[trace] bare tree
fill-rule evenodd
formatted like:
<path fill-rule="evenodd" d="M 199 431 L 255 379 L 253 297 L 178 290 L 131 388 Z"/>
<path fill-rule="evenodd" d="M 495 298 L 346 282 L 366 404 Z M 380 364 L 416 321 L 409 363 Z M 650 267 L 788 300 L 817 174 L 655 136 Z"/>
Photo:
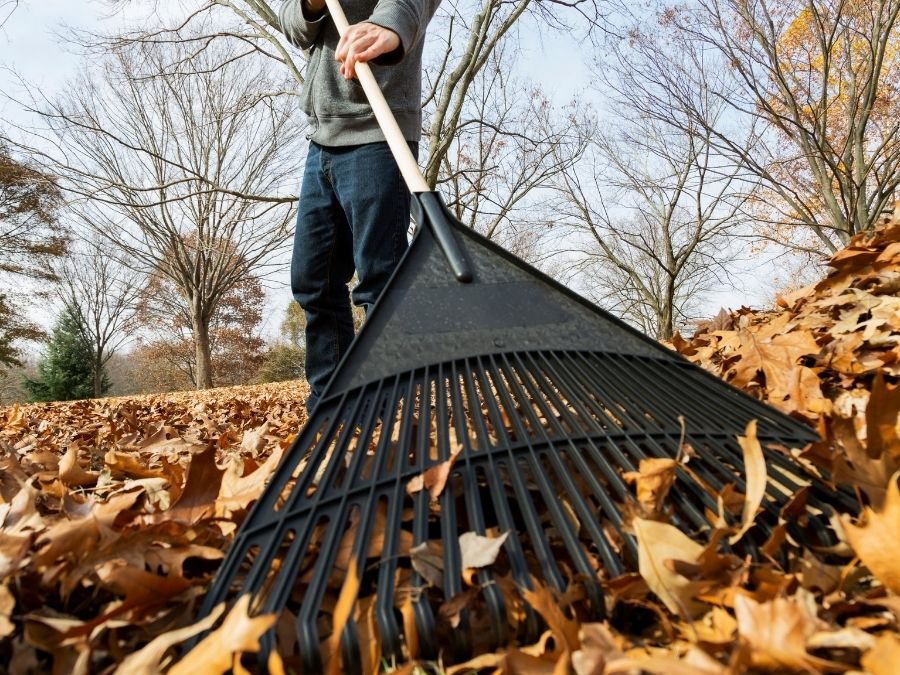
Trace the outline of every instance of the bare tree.
<path fill-rule="evenodd" d="M 512 58 L 499 48 L 494 57 L 481 71 L 469 90 L 465 119 L 461 120 L 456 138 L 444 156 L 440 174 L 440 185 L 451 207 L 462 222 L 521 256 L 534 259 L 542 248 L 540 238 L 554 218 L 556 193 L 550 189 L 555 178 L 574 164 L 586 148 L 590 131 L 582 128 L 579 109 L 573 104 L 565 108 L 555 107 L 541 91 L 522 79 L 510 74 Z"/>
<path fill-rule="evenodd" d="M 234 43 L 220 43 L 190 57 L 192 66 L 188 72 L 156 76 L 175 60 L 188 59 L 186 43 L 175 41 L 170 44 L 137 43 L 110 54 L 99 67 L 84 74 L 58 100 L 46 100 L 31 107 L 46 123 L 51 150 L 31 152 L 60 177 L 60 187 L 71 197 L 71 208 L 139 273 L 163 275 L 180 289 L 189 304 L 199 388 L 212 386 L 209 327 L 218 306 L 228 292 L 250 276 L 264 276 L 279 268 L 275 259 L 290 237 L 292 188 L 302 134 L 289 101 L 270 93 L 283 88 L 285 78 L 273 75 L 267 63 L 235 60 Z"/>
<path fill-rule="evenodd" d="M 466 110 L 470 100 L 470 88 L 501 47 L 517 39 L 520 30 L 530 30 L 546 34 L 555 33 L 570 41 L 577 36 L 588 37 L 606 28 L 606 14 L 620 0 L 513 0 L 509 2 L 494 0 L 444 0 L 429 28 L 429 41 L 439 46 L 434 59 L 426 68 L 423 104 L 429 111 L 425 134 L 430 153 L 425 162 L 425 175 L 429 185 L 436 186 L 447 154 L 451 152 L 459 131 L 468 125 Z M 306 63 L 281 35 L 276 3 L 267 0 L 195 0 L 185 3 L 185 11 L 174 19 L 164 20 L 154 28 L 140 27 L 126 34 L 111 37 L 81 35 L 84 45 L 102 49 L 136 43 L 166 43 L 188 39 L 190 43 L 179 58 L 172 59 L 162 72 L 175 73 L 194 68 L 192 57 L 220 40 L 238 43 L 232 58 L 267 57 L 283 65 L 298 85 L 302 83 Z M 113 7 L 122 8 L 134 5 L 136 0 L 109 0 Z M 197 30 L 186 34 L 185 26 L 200 26 Z"/>
<path fill-rule="evenodd" d="M 427 88 L 424 104 L 431 107 L 426 134 L 430 151 L 425 170 L 426 181 L 432 186 L 437 185 L 447 155 L 467 125 L 472 97 L 471 91 L 483 69 L 501 62 L 503 47 L 518 38 L 521 30 L 531 30 L 544 35 L 556 33 L 571 41 L 579 34 L 589 35 L 606 27 L 604 12 L 615 4 L 599 0 L 547 0 L 543 2 L 528 0 L 501 2 L 494 0 L 451 0 L 442 4 L 436 20 L 432 38 L 444 46 L 438 57 L 426 72 Z"/>
<path fill-rule="evenodd" d="M 58 296 L 63 305 L 76 320 L 83 341 L 91 346 L 93 357 L 94 395 L 98 398 L 104 394 L 104 372 L 109 361 L 129 338 L 133 325 L 136 301 L 141 288 L 142 276 L 122 264 L 111 252 L 106 242 L 95 237 L 91 240 L 82 241 L 57 268 L 56 275 L 59 279 Z"/>
<path fill-rule="evenodd" d="M 759 235 L 812 252 L 834 252 L 857 232 L 873 227 L 882 211 L 891 204 L 900 182 L 900 54 L 896 48 L 899 35 L 900 0 L 698 0 L 678 10 L 661 6 L 655 26 L 635 28 L 625 47 L 614 52 L 623 64 L 637 52 L 639 57 L 619 84 L 620 91 L 641 91 L 643 113 L 664 121 L 671 106 L 691 112 L 690 122 L 706 130 L 714 147 L 750 169 L 762 185 L 752 214 L 763 226 Z M 696 92 L 704 79 L 709 93 L 726 106 L 726 113 L 712 118 Z M 712 78 L 710 64 L 717 64 Z"/>
<path fill-rule="evenodd" d="M 2 28 L 9 20 L 20 4 L 20 0 L 0 0 L 0 28 Z"/>
<path fill-rule="evenodd" d="M 747 196 L 739 188 L 743 168 L 718 155 L 702 129 L 686 134 L 671 125 L 639 116 L 598 136 L 588 157 L 573 171 L 562 173 L 561 189 L 567 198 L 566 214 L 569 232 L 567 252 L 580 256 L 570 268 L 570 273 L 585 275 L 581 282 L 598 301 L 659 339 L 670 339 L 677 329 L 692 320 L 704 293 L 723 284 L 734 256 L 731 239 L 742 223 L 741 210 Z M 618 101 L 616 105 L 626 118 L 630 109 L 627 101 Z"/>

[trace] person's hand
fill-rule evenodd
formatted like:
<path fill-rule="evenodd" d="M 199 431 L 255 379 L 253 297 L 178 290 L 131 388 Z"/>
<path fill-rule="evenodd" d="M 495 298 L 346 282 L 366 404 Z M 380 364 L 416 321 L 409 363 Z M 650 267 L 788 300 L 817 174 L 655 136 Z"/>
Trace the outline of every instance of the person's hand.
<path fill-rule="evenodd" d="M 336 60 L 341 63 L 340 72 L 345 79 L 352 79 L 355 75 L 355 68 L 356 64 L 370 61 L 383 54 L 391 52 L 400 47 L 400 39 L 396 33 L 386 28 L 367 22 L 362 22 L 350 26 L 340 40 L 336 50 Z"/>

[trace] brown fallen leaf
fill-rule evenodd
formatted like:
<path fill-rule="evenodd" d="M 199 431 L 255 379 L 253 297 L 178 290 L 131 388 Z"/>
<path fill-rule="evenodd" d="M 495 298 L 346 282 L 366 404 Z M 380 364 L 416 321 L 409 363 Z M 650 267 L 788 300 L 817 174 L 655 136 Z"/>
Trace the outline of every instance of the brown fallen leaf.
<path fill-rule="evenodd" d="M 279 447 L 253 472 L 245 476 L 237 475 L 232 471 L 226 470 L 223 476 L 219 493 L 216 500 L 216 513 L 218 517 L 223 517 L 238 509 L 245 509 L 260 496 L 266 484 L 280 462 L 284 451 Z"/>
<path fill-rule="evenodd" d="M 360 587 L 360 579 L 357 567 L 357 561 L 354 557 L 351 561 L 333 613 L 333 621 L 332 632 L 328 639 L 328 653 L 332 655 L 326 666 L 326 675 L 339 675 L 341 668 L 339 653 L 339 647 L 342 634 L 347 623 L 353 615 L 353 610 Z"/>
<path fill-rule="evenodd" d="M 694 565 L 698 563 L 705 550 L 703 546 L 688 537 L 674 526 L 656 521 L 635 518 L 632 524 L 638 544 L 639 572 L 649 587 L 660 599 L 673 614 L 692 618 L 706 607 L 694 599 L 695 595 L 708 586 L 707 582 L 690 580 L 675 571 L 669 561 L 681 561 Z"/>
<path fill-rule="evenodd" d="M 498 652 L 500 653 L 483 654 L 475 657 L 466 662 L 450 667 L 445 670 L 445 675 L 459 675 L 477 673 L 484 669 L 497 667 L 504 663 L 506 659 L 506 653 Z"/>
<path fill-rule="evenodd" d="M 900 637 L 895 633 L 884 633 L 877 638 L 873 647 L 862 658 L 861 662 L 867 673 L 874 675 L 896 675 L 898 664 L 900 664 Z"/>
<path fill-rule="evenodd" d="M 184 576 L 184 568 L 185 562 L 191 559 L 195 559 L 211 561 L 220 560 L 224 557 L 224 553 L 221 549 L 208 546 L 191 544 L 183 546 L 177 545 L 162 547 L 153 547 L 146 550 L 143 556 L 146 565 L 151 569 L 163 569 L 170 575 L 178 577 Z"/>
<path fill-rule="evenodd" d="M 122 512 L 134 505 L 142 493 L 141 489 L 128 493 L 117 494 L 106 502 L 94 503 L 86 517 L 70 521 L 59 521 L 45 532 L 36 543 L 38 547 L 43 545 L 33 557 L 33 562 L 39 566 L 48 565 L 63 557 L 72 560 L 79 560 L 104 543 L 119 536 L 112 528 L 113 523 Z"/>
<path fill-rule="evenodd" d="M 849 649 L 854 649 L 864 652 L 875 646 L 875 638 L 872 634 L 855 627 L 846 627 L 838 630 L 823 630 L 813 634 L 808 639 L 806 645 L 807 649 L 836 649 L 840 650 Z"/>
<path fill-rule="evenodd" d="M 164 633 L 153 640 L 138 651 L 127 656 L 119 665 L 115 671 L 116 675 L 156 675 L 162 672 L 163 665 L 162 660 L 170 648 L 183 642 L 202 632 L 211 629 L 225 611 L 225 604 L 222 603 L 211 611 L 207 617 L 189 626 Z"/>
<path fill-rule="evenodd" d="M 900 469 L 900 455 L 894 456 L 885 452 L 877 460 L 870 457 L 858 437 L 853 419 L 835 418 L 832 423 L 832 428 L 835 438 L 846 454 L 849 464 L 840 455 L 835 459 L 834 482 L 847 484 L 863 492 L 872 508 L 878 509 L 882 507 L 891 476 Z"/>
<path fill-rule="evenodd" d="M 249 612 L 251 599 L 250 595 L 242 595 L 226 616 L 221 626 L 208 635 L 169 670 L 167 675 L 221 675 L 232 668 L 234 654 L 255 653 L 260 649 L 259 639 L 267 630 L 273 626 L 277 618 L 275 614 L 250 617 Z"/>
<path fill-rule="evenodd" d="M 548 587 L 541 585 L 533 578 L 534 589 L 520 588 L 523 597 L 528 604 L 542 617 L 553 634 L 558 650 L 562 650 L 567 658 L 581 647 L 579 636 L 579 625 L 576 620 L 565 615 L 557 599 Z"/>
<path fill-rule="evenodd" d="M 471 587 L 457 594 L 441 605 L 439 612 L 440 616 L 448 620 L 452 628 L 457 628 L 461 620 L 461 612 L 469 606 L 480 593 L 481 589 L 477 587 Z"/>
<path fill-rule="evenodd" d="M 241 449 L 247 455 L 251 457 L 257 457 L 261 451 L 265 448 L 267 442 L 266 437 L 269 432 L 269 422 L 267 421 L 260 426 L 252 430 L 245 430 L 241 442 Z"/>
<path fill-rule="evenodd" d="M 744 462 L 746 489 L 740 528 L 729 540 L 732 545 L 738 542 L 753 525 L 756 515 L 765 496 L 767 477 L 766 464 L 762 449 L 757 437 L 757 421 L 753 420 L 748 423 L 744 436 L 739 436 L 737 440 L 742 449 Z"/>
<path fill-rule="evenodd" d="M 712 607 L 705 615 L 690 623 L 684 622 L 677 625 L 678 630 L 688 641 L 724 647 L 731 645 L 734 640 L 737 626 L 733 616 L 727 611 L 720 607 Z"/>
<path fill-rule="evenodd" d="M 19 535 L 0 532 L 0 579 L 1 581 L 21 568 L 29 549 L 34 536 L 28 533 Z"/>
<path fill-rule="evenodd" d="M 111 561 L 104 564 L 97 569 L 97 574 L 103 585 L 118 594 L 125 596 L 124 602 L 115 608 L 116 613 L 138 606 L 154 606 L 165 602 L 170 598 L 180 593 L 191 586 L 190 582 L 182 577 L 174 576 L 160 576 L 118 561 Z"/>
<path fill-rule="evenodd" d="M 867 438 L 867 453 L 870 458 L 878 459 L 886 456 L 900 461 L 900 432 L 898 432 L 898 415 L 900 415 L 900 385 L 892 387 L 885 382 L 883 375 L 879 370 L 875 376 L 872 386 L 870 399 L 866 408 Z"/>
<path fill-rule="evenodd" d="M 7 534 L 20 534 L 40 531 L 45 528 L 45 524 L 36 507 L 36 502 L 39 492 L 30 482 L 25 482 L 10 504 L 0 524 L 0 530 Z"/>
<path fill-rule="evenodd" d="M 667 458 L 641 458 L 639 465 L 639 470 L 624 473 L 622 477 L 626 482 L 636 486 L 636 497 L 639 504 L 644 508 L 646 517 L 662 513 L 664 502 L 676 479 L 676 472 L 678 464 L 675 460 Z"/>
<path fill-rule="evenodd" d="M 15 631 L 15 624 L 10 620 L 16 604 L 15 598 L 7 585 L 0 585 L 0 639 L 9 637 Z"/>
<path fill-rule="evenodd" d="M 436 465 L 431 467 L 408 481 L 406 488 L 407 493 L 412 495 L 425 489 L 429 491 L 431 499 L 436 500 L 444 490 L 452 468 L 463 449 L 462 444 L 457 444 L 456 448 L 450 455 L 448 459 Z"/>
<path fill-rule="evenodd" d="M 885 586 L 895 593 L 900 594 L 900 520 L 900 488 L 898 484 L 900 472 L 892 476 L 881 511 L 876 511 L 868 507 L 864 508 L 864 519 L 861 525 L 854 525 L 848 516 L 843 516 L 841 520 L 847 538 L 854 551 L 862 561 Z"/>
<path fill-rule="evenodd" d="M 81 467 L 78 461 L 78 456 L 80 447 L 77 441 L 70 444 L 64 456 L 59 463 L 59 479 L 64 485 L 74 487 L 81 487 L 94 485 L 97 481 L 99 474 L 86 471 Z"/>
<path fill-rule="evenodd" d="M 645 657 L 639 657 L 633 653 L 626 657 L 610 661 L 603 675 L 630 675 L 635 672 L 646 673 L 653 675 L 730 675 L 734 672 L 720 663 L 697 647 L 692 647 L 682 659 L 673 656 L 662 656 L 649 654 Z"/>
<path fill-rule="evenodd" d="M 769 602 L 759 603 L 743 594 L 735 596 L 734 607 L 739 636 L 750 649 L 751 661 L 754 667 L 769 671 L 787 670 L 793 672 L 808 672 L 822 669 L 830 670 L 839 665 L 811 655 L 807 652 L 806 645 L 809 638 L 817 631 L 818 621 L 808 605 L 796 596 L 789 598 L 777 598 Z"/>
<path fill-rule="evenodd" d="M 155 515 L 154 520 L 158 522 L 165 520 L 176 520 L 190 524 L 215 514 L 216 500 L 219 494 L 224 473 L 216 464 L 216 448 L 212 445 L 200 453 L 192 456 L 183 492 L 169 510 Z"/>
<path fill-rule="evenodd" d="M 624 658 L 624 654 L 616 643 L 615 637 L 606 623 L 588 623 L 581 626 L 579 633 L 580 648 L 572 653 L 572 667 L 577 675 L 604 675 L 608 662 Z"/>
<path fill-rule="evenodd" d="M 443 588 L 443 548 L 439 542 L 426 541 L 412 548 L 409 552 L 413 569 L 430 584 L 439 588 Z"/>

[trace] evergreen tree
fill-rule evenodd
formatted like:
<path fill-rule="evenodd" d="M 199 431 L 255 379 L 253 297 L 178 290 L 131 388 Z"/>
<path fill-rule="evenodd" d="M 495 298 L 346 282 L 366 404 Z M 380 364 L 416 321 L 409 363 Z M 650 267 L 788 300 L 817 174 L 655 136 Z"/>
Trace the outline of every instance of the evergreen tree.
<path fill-rule="evenodd" d="M 85 341 L 80 330 L 76 316 L 70 310 L 64 310 L 54 327 L 47 349 L 47 355 L 38 363 L 38 376 L 36 380 L 26 379 L 24 384 L 30 401 L 57 401 L 90 398 L 94 396 L 93 354 L 92 346 Z M 109 388 L 110 384 L 104 372 L 102 379 L 102 389 L 105 393 Z"/>

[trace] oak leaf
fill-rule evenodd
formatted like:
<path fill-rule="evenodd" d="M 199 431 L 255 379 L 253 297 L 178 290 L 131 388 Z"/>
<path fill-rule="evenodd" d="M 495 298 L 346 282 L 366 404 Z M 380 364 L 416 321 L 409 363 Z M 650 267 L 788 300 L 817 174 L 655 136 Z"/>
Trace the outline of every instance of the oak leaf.
<path fill-rule="evenodd" d="M 119 665 L 115 671 L 116 675 L 157 675 L 162 672 L 162 660 L 170 648 L 187 640 L 204 631 L 208 630 L 214 625 L 225 610 L 225 603 L 216 607 L 203 619 L 191 625 L 180 629 L 169 631 L 158 636 L 138 651 L 127 656 Z"/>
<path fill-rule="evenodd" d="M 59 464 L 59 476 L 60 480 L 64 485 L 79 487 L 94 485 L 97 481 L 99 474 L 86 471 L 81 467 L 78 461 L 78 455 L 80 447 L 77 442 L 73 442 L 69 446 L 64 456 Z"/>
<path fill-rule="evenodd" d="M 414 477 L 408 481 L 406 488 L 407 493 L 412 495 L 423 490 L 428 490 L 430 495 L 431 499 L 436 500 L 442 493 L 446 485 L 450 472 L 458 457 L 462 453 L 463 446 L 459 443 L 456 448 L 450 455 L 448 459 L 438 464 L 427 469 L 421 474 Z"/>
<path fill-rule="evenodd" d="M 204 451 L 192 456 L 183 490 L 179 497 L 169 510 L 155 514 L 155 521 L 176 520 L 190 524 L 215 514 L 216 500 L 219 494 L 224 473 L 216 464 L 216 447 L 212 445 Z"/>
<path fill-rule="evenodd" d="M 704 547 L 690 538 L 672 525 L 655 521 L 635 518 L 632 523 L 638 546 L 639 572 L 649 587 L 673 614 L 691 617 L 697 615 L 705 606 L 694 600 L 695 595 L 708 586 L 708 582 L 691 580 L 674 571 L 672 561 L 681 561 L 694 565 L 698 564 L 705 551 Z"/>
<path fill-rule="evenodd" d="M 625 472 L 622 477 L 627 483 L 635 484 L 637 501 L 645 509 L 645 515 L 658 514 L 662 512 L 665 500 L 675 481 L 678 464 L 675 460 L 667 458 L 641 458 L 638 471 Z"/>
<path fill-rule="evenodd" d="M 862 525 L 854 525 L 848 516 L 842 516 L 842 522 L 847 538 L 854 551 L 866 566 L 885 587 L 900 595 L 900 516 L 900 488 L 898 484 L 900 472 L 892 476 L 881 511 L 876 511 L 869 507 L 864 508 L 864 520 Z"/>
<path fill-rule="evenodd" d="M 789 598 L 780 597 L 768 602 L 760 603 L 743 594 L 735 596 L 734 605 L 738 634 L 751 650 L 751 661 L 754 667 L 768 671 L 781 671 L 804 672 L 815 671 L 821 668 L 830 668 L 835 664 L 808 654 L 806 647 L 807 641 L 817 630 L 819 624 L 814 613 L 803 599 L 796 596 Z"/>
<path fill-rule="evenodd" d="M 885 382 L 883 376 L 880 371 L 875 377 L 872 386 L 871 395 L 866 409 L 867 437 L 867 453 L 870 458 L 875 459 L 886 457 L 900 461 L 900 432 L 898 428 L 900 413 L 900 385 L 892 387 Z"/>
<path fill-rule="evenodd" d="M 220 627 L 209 634 L 168 671 L 168 675 L 221 675 L 232 668 L 234 655 L 244 653 L 257 653 L 260 647 L 259 640 L 266 631 L 273 626 L 277 618 L 275 614 L 252 617 L 249 614 L 251 595 L 243 595 L 238 599 Z"/>

